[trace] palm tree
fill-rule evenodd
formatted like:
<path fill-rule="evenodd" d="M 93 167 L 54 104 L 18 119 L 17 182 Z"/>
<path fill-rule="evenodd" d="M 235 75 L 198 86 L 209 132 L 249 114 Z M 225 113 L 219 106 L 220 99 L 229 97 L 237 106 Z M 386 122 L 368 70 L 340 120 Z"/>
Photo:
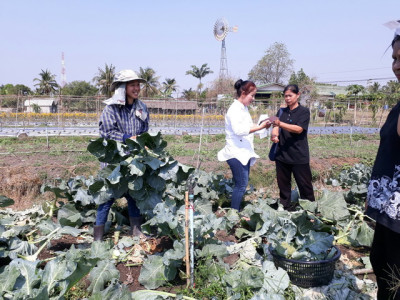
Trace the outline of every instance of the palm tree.
<path fill-rule="evenodd" d="M 45 72 L 42 68 L 40 75 L 39 73 L 40 78 L 34 78 L 33 81 L 37 81 L 39 82 L 33 86 L 38 86 L 37 90 L 39 94 L 44 94 L 48 95 L 51 93 L 56 91 L 59 86 L 58 85 L 55 79 L 55 75 L 52 75 L 50 71 L 46 69 Z"/>
<path fill-rule="evenodd" d="M 111 63 L 109 67 L 106 63 L 105 66 L 104 70 L 100 68 L 98 68 L 98 75 L 93 78 L 92 80 L 99 89 L 100 93 L 109 97 L 110 97 L 112 92 L 111 91 L 111 85 L 115 78 L 115 67 Z"/>
<path fill-rule="evenodd" d="M 191 66 L 192 70 L 186 71 L 186 75 L 191 75 L 200 80 L 198 87 L 199 89 L 199 96 L 201 93 L 202 84 L 201 80 L 202 78 L 211 73 L 213 73 L 207 65 L 207 63 L 204 63 L 199 69 L 197 66 L 193 65 Z"/>
<path fill-rule="evenodd" d="M 354 124 L 356 124 L 356 120 L 357 104 L 357 95 L 360 93 L 365 91 L 365 87 L 361 85 L 354 84 L 349 86 L 345 89 L 348 91 L 348 95 L 354 95 L 355 97 L 354 114 Z"/>
<path fill-rule="evenodd" d="M 380 88 L 380 84 L 378 82 L 374 82 L 373 84 L 368 87 L 368 91 L 372 94 L 374 94 L 378 92 Z"/>
<path fill-rule="evenodd" d="M 400 93 L 400 82 L 392 80 L 389 80 L 386 85 L 382 88 L 386 93 Z"/>
<path fill-rule="evenodd" d="M 175 78 L 165 78 L 165 81 L 162 83 L 164 96 L 166 97 L 170 97 L 173 92 L 177 91 L 178 86 L 176 82 Z"/>
<path fill-rule="evenodd" d="M 159 77 L 155 76 L 155 72 L 152 68 L 148 67 L 144 69 L 141 66 L 139 72 L 139 77 L 147 81 L 144 83 L 143 92 L 144 97 L 150 97 L 159 94 Z"/>
<path fill-rule="evenodd" d="M 182 93 L 183 97 L 188 100 L 194 99 L 196 96 L 196 92 L 192 90 L 192 88 L 188 89 L 184 89 Z"/>

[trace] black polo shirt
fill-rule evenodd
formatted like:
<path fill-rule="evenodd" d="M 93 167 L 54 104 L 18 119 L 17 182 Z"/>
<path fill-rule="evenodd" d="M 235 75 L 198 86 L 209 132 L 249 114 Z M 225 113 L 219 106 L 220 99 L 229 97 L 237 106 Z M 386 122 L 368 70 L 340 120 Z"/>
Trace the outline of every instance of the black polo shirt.
<path fill-rule="evenodd" d="M 310 162 L 307 134 L 310 117 L 310 112 L 308 108 L 304 107 L 300 105 L 291 111 L 288 107 L 282 109 L 282 113 L 279 119 L 283 122 L 288 124 L 297 125 L 303 128 L 302 134 L 295 134 L 281 128 L 280 127 L 279 142 L 275 159 L 288 164 L 306 164 Z M 279 112 L 278 110 L 277 117 Z"/>

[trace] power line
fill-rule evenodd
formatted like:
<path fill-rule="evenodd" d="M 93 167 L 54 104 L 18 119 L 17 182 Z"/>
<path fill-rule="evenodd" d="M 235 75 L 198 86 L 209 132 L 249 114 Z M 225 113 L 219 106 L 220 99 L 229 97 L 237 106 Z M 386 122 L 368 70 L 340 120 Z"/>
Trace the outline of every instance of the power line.
<path fill-rule="evenodd" d="M 321 83 L 327 83 L 325 84 L 332 83 L 337 83 L 354 82 L 371 81 L 391 80 L 395 80 L 397 78 L 395 77 L 386 77 L 384 78 L 375 78 L 363 79 L 345 80 L 328 81 L 320 82 Z"/>
<path fill-rule="evenodd" d="M 363 71 L 377 70 L 384 69 L 391 69 L 391 67 L 382 67 L 378 68 L 374 68 L 364 69 L 356 70 L 342 71 L 332 72 L 318 73 L 321 74 L 332 74 L 343 73 L 347 73 Z"/>

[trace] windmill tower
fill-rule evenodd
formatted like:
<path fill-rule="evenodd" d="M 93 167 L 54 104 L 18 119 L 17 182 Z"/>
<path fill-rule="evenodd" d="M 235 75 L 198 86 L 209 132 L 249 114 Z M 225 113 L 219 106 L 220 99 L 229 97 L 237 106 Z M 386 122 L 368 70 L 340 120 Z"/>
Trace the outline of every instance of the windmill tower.
<path fill-rule="evenodd" d="M 214 26 L 214 31 L 213 29 L 214 36 L 218 41 L 222 41 L 221 51 L 220 68 L 219 79 L 227 78 L 228 74 L 227 58 L 226 54 L 226 50 L 225 39 L 229 31 L 230 32 L 237 32 L 238 28 L 237 26 L 231 27 L 229 27 L 228 23 L 225 18 L 221 18 L 216 21 L 216 22 Z"/>
<path fill-rule="evenodd" d="M 62 52 L 61 61 L 62 68 L 61 71 L 61 88 L 65 88 L 64 87 L 66 84 L 66 74 L 65 65 L 64 56 L 64 52 Z"/>

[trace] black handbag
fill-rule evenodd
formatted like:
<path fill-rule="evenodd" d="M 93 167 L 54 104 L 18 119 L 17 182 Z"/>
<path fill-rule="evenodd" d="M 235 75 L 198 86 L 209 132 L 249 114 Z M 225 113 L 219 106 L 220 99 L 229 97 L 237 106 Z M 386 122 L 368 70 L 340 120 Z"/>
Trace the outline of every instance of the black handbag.
<path fill-rule="evenodd" d="M 275 161 L 276 153 L 277 151 L 278 143 L 273 143 L 270 149 L 268 156 L 271 161 Z M 278 117 L 279 119 L 283 111 L 282 108 L 279 110 Z M 279 134 L 281 130 L 282 129 L 279 129 Z"/>
<path fill-rule="evenodd" d="M 276 154 L 277 148 L 278 143 L 273 143 L 273 144 L 270 149 L 269 154 L 268 156 L 271 161 L 275 161 Z"/>

